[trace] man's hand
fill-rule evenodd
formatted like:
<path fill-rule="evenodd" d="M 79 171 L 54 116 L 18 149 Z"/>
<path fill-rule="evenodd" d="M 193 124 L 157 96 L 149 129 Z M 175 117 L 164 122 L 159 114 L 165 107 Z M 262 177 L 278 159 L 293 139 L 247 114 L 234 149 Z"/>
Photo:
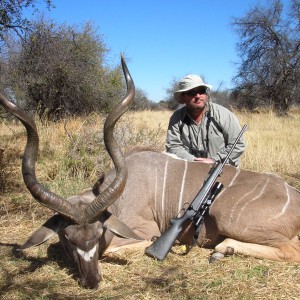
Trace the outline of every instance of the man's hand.
<path fill-rule="evenodd" d="M 215 160 L 210 158 L 195 158 L 194 161 L 205 163 L 210 164 L 214 164 L 215 162 Z"/>

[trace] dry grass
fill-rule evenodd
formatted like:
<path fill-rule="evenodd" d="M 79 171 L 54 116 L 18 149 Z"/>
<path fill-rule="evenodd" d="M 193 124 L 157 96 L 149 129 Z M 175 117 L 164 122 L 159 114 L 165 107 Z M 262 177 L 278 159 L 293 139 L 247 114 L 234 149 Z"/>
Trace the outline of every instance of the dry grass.
<path fill-rule="evenodd" d="M 299 291 L 300 273 L 298 263 L 280 263 L 235 255 L 213 265 L 208 264 L 209 250 L 195 248 L 186 256 L 180 255 L 181 247 L 175 247 L 176 254 L 171 252 L 164 262 L 157 262 L 145 256 L 142 250 L 132 250 L 108 255 L 100 261 L 104 279 L 99 290 L 94 291 L 81 288 L 76 281 L 76 271 L 71 263 L 66 260 L 56 237 L 43 245 L 26 251 L 25 255 L 21 257 L 14 255 L 12 250 L 17 243 L 22 244 L 30 233 L 53 213 L 34 202 L 24 187 L 20 172 L 21 157 L 26 137 L 23 128 L 20 124 L 0 124 L 0 228 L 1 232 L 0 245 L 0 299 L 284 299 L 299 299 Z M 94 115 L 84 119 L 72 119 L 56 124 L 38 124 L 41 139 L 40 154 L 37 170 L 39 180 L 57 193 L 67 196 L 90 186 L 96 179 L 98 175 L 109 167 L 110 161 L 103 147 L 102 134 L 103 116 Z M 279 118 L 270 112 L 264 112 L 260 114 L 251 114 L 236 112 L 242 124 L 247 123 L 250 129 L 245 135 L 247 143 L 247 150 L 242 160 L 242 168 L 262 172 L 274 172 L 285 178 L 290 184 L 300 189 L 300 163 L 298 151 L 300 147 L 300 113 L 294 113 L 288 118 Z M 165 134 L 170 112 L 130 112 L 118 124 L 116 135 L 123 148 L 127 150 L 136 145 L 163 150 Z"/>
<path fill-rule="evenodd" d="M 280 118 L 270 111 L 259 114 L 253 114 L 237 113 L 241 123 L 246 123 L 249 125 L 249 129 L 245 134 L 247 145 L 247 149 L 242 160 L 241 168 L 247 169 L 259 172 L 269 172 L 278 174 L 286 180 L 292 185 L 299 189 L 300 189 L 300 161 L 299 157 L 300 137 L 300 132 L 298 129 L 300 125 L 300 116 L 299 112 L 291 113 L 289 117 Z"/>

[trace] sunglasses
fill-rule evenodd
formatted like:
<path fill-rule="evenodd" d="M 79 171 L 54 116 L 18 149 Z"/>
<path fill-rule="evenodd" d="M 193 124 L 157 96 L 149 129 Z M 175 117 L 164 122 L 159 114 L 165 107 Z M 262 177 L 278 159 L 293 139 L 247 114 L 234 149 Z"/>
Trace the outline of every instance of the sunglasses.
<path fill-rule="evenodd" d="M 195 97 L 198 94 L 205 94 L 207 93 L 206 88 L 201 88 L 197 89 L 193 89 L 183 93 L 186 94 L 191 97 Z"/>

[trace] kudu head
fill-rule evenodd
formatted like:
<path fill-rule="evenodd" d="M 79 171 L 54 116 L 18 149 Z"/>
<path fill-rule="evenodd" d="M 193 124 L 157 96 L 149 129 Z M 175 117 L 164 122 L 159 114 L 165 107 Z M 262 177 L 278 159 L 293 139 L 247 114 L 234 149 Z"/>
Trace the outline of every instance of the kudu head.
<path fill-rule="evenodd" d="M 50 191 L 37 181 L 35 173 L 35 165 L 37 157 L 39 144 L 39 138 L 34 120 L 25 112 L 0 94 L 0 104 L 8 111 L 18 118 L 26 128 L 27 134 L 27 141 L 22 162 L 22 173 L 25 184 L 32 195 L 38 202 L 56 212 L 57 213 L 32 234 L 28 240 L 21 246 L 20 250 L 22 250 L 42 243 L 49 239 L 54 233 L 58 233 L 61 242 L 66 252 L 77 264 L 81 284 L 85 287 L 90 288 L 97 288 L 101 279 L 101 275 L 98 268 L 98 260 L 99 252 L 103 253 L 111 240 L 114 233 L 121 237 L 140 240 L 128 227 L 107 211 L 108 207 L 121 196 L 125 186 L 127 178 L 127 168 L 124 157 L 120 148 L 114 137 L 113 132 L 115 125 L 120 117 L 126 112 L 133 100 L 135 92 L 134 84 L 123 57 L 122 56 L 121 61 L 127 87 L 127 93 L 120 103 L 110 112 L 106 119 L 104 126 L 104 140 L 106 148 L 115 166 L 115 176 L 110 185 L 100 192 L 100 189 L 94 189 L 87 195 L 82 194 L 65 199 Z"/>

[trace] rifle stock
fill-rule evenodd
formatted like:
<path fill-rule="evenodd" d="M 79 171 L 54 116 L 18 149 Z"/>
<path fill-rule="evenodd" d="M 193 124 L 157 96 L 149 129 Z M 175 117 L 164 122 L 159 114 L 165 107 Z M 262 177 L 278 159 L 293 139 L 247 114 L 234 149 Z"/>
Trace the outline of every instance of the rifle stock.
<path fill-rule="evenodd" d="M 194 212 L 189 213 L 186 210 L 185 214 L 178 218 L 172 218 L 170 221 L 170 227 L 158 238 L 148 247 L 145 250 L 146 254 L 151 257 L 155 258 L 161 261 L 165 259 L 171 248 L 175 242 L 177 238 L 183 227 L 184 223 L 188 220 L 193 216 Z"/>

